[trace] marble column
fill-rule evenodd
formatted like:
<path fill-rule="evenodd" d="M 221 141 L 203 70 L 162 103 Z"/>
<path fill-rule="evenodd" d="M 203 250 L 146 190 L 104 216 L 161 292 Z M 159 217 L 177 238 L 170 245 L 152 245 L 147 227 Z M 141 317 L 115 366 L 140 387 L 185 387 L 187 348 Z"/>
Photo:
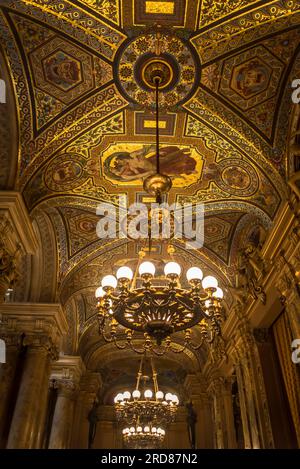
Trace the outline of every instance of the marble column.
<path fill-rule="evenodd" d="M 12 397 L 12 389 L 16 371 L 18 360 L 21 344 L 21 338 L 19 334 L 7 335 L 1 335 L 1 337 L 5 342 L 6 346 L 6 363 L 1 363 L 0 366 L 0 448 L 4 448 L 6 445 L 7 436 L 6 431 L 9 424 L 8 420 L 8 413 L 10 405 L 10 400 Z"/>
<path fill-rule="evenodd" d="M 40 412 L 43 412 L 43 407 L 47 405 L 46 399 L 47 395 L 47 387 L 45 393 L 42 387 L 44 380 L 44 375 L 49 369 L 49 362 L 55 353 L 52 341 L 46 335 L 36 335 L 34 336 L 26 336 L 24 340 L 24 345 L 27 345 L 24 367 L 21 382 L 10 428 L 7 446 L 8 449 L 30 448 L 34 448 L 36 443 L 38 429 L 40 426 Z"/>
<path fill-rule="evenodd" d="M 76 393 L 76 385 L 70 380 L 66 379 L 58 382 L 56 385 L 58 389 L 58 392 L 53 419 L 48 448 L 51 449 L 66 449 L 70 447 L 71 431 L 73 425 L 74 411 L 74 401 Z"/>
<path fill-rule="evenodd" d="M 46 369 L 45 367 L 43 379 L 41 383 L 40 392 L 38 416 L 36 427 L 35 438 L 33 444 L 33 448 L 38 449 L 42 447 L 44 441 L 44 437 L 46 417 L 48 404 L 49 388 L 49 376 L 50 376 L 52 360 L 49 360 L 46 364 Z"/>

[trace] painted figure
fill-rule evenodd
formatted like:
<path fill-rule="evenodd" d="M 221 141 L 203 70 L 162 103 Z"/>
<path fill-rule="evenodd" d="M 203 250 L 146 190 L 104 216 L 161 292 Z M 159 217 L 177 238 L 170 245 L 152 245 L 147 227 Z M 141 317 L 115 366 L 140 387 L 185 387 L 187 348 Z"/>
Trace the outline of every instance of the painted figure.
<path fill-rule="evenodd" d="M 155 146 L 151 145 L 147 146 L 146 145 L 137 150 L 130 152 L 127 151 L 114 153 L 107 158 L 104 162 L 106 174 L 114 179 L 122 181 L 130 181 L 145 178 L 149 175 L 154 173 L 156 169 L 156 161 Z M 167 146 L 160 149 L 160 171 L 164 174 L 171 176 L 189 175 L 196 173 L 196 161 L 191 157 L 189 149 L 181 149 L 176 146 Z"/>

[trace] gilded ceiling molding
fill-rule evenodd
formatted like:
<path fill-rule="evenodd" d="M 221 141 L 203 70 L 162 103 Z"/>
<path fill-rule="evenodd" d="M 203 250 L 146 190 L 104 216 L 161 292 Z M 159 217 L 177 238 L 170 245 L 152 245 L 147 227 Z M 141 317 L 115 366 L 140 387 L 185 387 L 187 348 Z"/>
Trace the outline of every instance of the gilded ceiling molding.
<path fill-rule="evenodd" d="M 85 102 L 82 106 L 78 106 L 72 111 L 66 113 L 59 122 L 55 124 L 56 130 L 49 133 L 44 133 L 31 142 L 28 150 L 35 155 L 34 164 L 30 164 L 26 169 L 22 178 L 22 188 L 24 186 L 37 168 L 43 162 L 48 158 L 63 152 L 70 143 L 70 139 L 83 135 L 88 128 L 95 123 L 107 120 L 113 114 L 126 106 L 127 104 L 117 91 L 114 85 L 109 86 L 95 94 Z"/>
<path fill-rule="evenodd" d="M 59 274 L 58 269 L 57 248 L 55 232 L 49 218 L 45 212 L 41 211 L 37 211 L 32 219 L 34 228 L 40 242 L 40 247 L 37 260 L 35 260 L 34 273 L 32 281 L 32 285 L 36 285 L 35 296 L 34 301 L 39 302 L 51 302 L 55 301 L 57 297 L 58 275 Z"/>
<path fill-rule="evenodd" d="M 211 26 L 214 22 L 218 22 L 225 21 L 226 17 L 230 15 L 231 18 L 235 16 L 240 16 L 241 10 L 253 10 L 255 7 L 255 5 L 261 3 L 257 0 L 225 0 L 221 1 L 207 0 L 202 0 L 201 4 L 198 27 L 201 30 L 209 25 Z"/>
<path fill-rule="evenodd" d="M 91 256 L 86 256 L 71 270 L 68 273 L 62 280 L 60 288 L 60 295 L 62 303 L 65 303 L 69 297 L 75 292 L 80 291 L 82 288 L 94 286 L 94 292 L 99 283 L 99 279 L 103 272 L 105 263 L 112 266 L 118 257 L 124 258 L 126 256 L 128 248 L 128 242 L 123 240 L 123 242 L 112 246 L 109 250 L 103 251 L 96 250 Z"/>
<path fill-rule="evenodd" d="M 18 171 L 15 183 L 15 189 L 19 189 L 19 179 L 21 171 L 21 150 L 28 144 L 32 137 L 32 110 L 29 98 L 30 95 L 23 65 L 15 43 L 15 40 L 10 31 L 0 8 L 0 41 L 3 46 L 5 58 L 10 68 L 11 82 L 14 83 L 14 93 L 16 105 L 17 117 L 19 123 L 22 115 L 22 125 L 19 130 L 19 141 L 18 166 Z"/>
<path fill-rule="evenodd" d="M 117 49 L 126 37 L 122 32 L 102 20 L 100 16 L 96 16 L 66 0 L 61 0 L 59 3 L 55 1 L 45 3 L 45 0 L 2 0 L 1 6 L 32 16 L 32 11 L 34 8 L 34 16 L 42 22 L 52 26 L 55 19 L 57 23 L 57 28 L 61 30 L 66 34 L 76 38 L 78 41 L 82 42 L 92 49 L 105 56 L 108 60 L 113 61 Z"/>
<path fill-rule="evenodd" d="M 256 9 L 244 12 L 226 21 L 226 20 L 206 28 L 202 31 L 196 32 L 192 39 L 192 41 L 200 56 L 203 65 L 216 59 L 229 51 L 243 47 L 247 44 L 275 33 L 292 26 L 299 24 L 299 2 L 296 0 L 288 1 L 290 0 L 279 1 L 277 0 L 261 5 Z"/>
<path fill-rule="evenodd" d="M 282 162 L 284 147 L 274 149 L 269 145 L 248 125 L 236 114 L 205 90 L 199 89 L 195 96 L 189 102 L 184 105 L 185 109 L 201 121 L 213 126 L 224 138 L 230 141 L 232 145 L 240 149 L 246 155 L 256 162 L 269 174 L 273 174 L 278 181 L 279 186 L 275 185 L 284 193 L 284 185 L 276 173 L 271 163 L 277 164 Z"/>
<path fill-rule="evenodd" d="M 0 150 L 1 156 L 0 179 L 0 190 L 8 189 L 13 190 L 15 187 L 17 176 L 17 171 L 19 151 L 19 127 L 15 96 L 15 91 L 14 84 L 11 79 L 9 67 L 5 57 L 1 45 L 0 50 L 0 79 L 4 80 L 5 86 L 5 103 L 1 102 L 0 125 Z M 9 120 L 6 116 L 10 116 Z"/>

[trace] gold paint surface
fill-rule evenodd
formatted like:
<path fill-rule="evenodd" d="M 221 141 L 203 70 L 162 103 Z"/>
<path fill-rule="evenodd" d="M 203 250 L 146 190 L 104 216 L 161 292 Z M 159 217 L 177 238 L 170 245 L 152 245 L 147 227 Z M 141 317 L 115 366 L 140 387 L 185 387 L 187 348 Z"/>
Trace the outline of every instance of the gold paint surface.
<path fill-rule="evenodd" d="M 151 14 L 174 14 L 174 6 L 175 8 L 174 2 L 156 1 L 146 1 L 146 13 Z"/>
<path fill-rule="evenodd" d="M 145 120 L 144 123 L 144 128 L 153 129 L 151 128 L 156 128 L 156 121 L 154 120 Z M 162 129 L 166 129 L 167 122 L 165 121 L 159 121 L 159 128 Z"/>

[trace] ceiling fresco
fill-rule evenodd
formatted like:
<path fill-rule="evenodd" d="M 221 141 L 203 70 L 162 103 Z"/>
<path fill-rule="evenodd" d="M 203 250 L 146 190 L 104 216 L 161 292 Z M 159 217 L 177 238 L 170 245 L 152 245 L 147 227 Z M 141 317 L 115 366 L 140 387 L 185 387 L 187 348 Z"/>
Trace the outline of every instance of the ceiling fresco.
<path fill-rule="evenodd" d="M 100 200 L 118 205 L 120 198 L 129 203 L 148 200 L 141 183 L 154 169 L 155 119 L 151 86 L 152 56 L 158 50 L 162 58 L 160 65 L 165 81 L 160 97 L 161 113 L 160 117 L 161 163 L 164 172 L 173 178 L 173 187 L 165 200 L 170 203 L 203 202 L 206 208 L 204 249 L 194 252 L 185 250 L 182 243 L 176 242 L 177 258 L 186 266 L 196 262 L 216 275 L 224 288 L 233 282 L 239 247 L 249 233 L 249 227 L 257 225 L 268 231 L 287 192 L 287 138 L 292 107 L 289 82 L 300 75 L 300 6 L 298 1 L 190 0 L 165 1 L 123 0 L 0 0 L 0 42 L 16 98 L 19 148 L 15 189 L 22 191 L 28 209 L 38 226 L 45 217 L 55 236 L 58 250 L 57 291 L 77 332 L 76 320 L 83 326 L 94 316 L 93 291 L 103 273 L 114 271 L 116 265 L 136 260 L 139 245 L 125 239 L 99 240 L 95 230 L 98 219 L 96 208 Z M 167 248 L 155 246 L 153 258 L 163 259 Z M 69 349 L 77 342 L 70 338 Z"/>

